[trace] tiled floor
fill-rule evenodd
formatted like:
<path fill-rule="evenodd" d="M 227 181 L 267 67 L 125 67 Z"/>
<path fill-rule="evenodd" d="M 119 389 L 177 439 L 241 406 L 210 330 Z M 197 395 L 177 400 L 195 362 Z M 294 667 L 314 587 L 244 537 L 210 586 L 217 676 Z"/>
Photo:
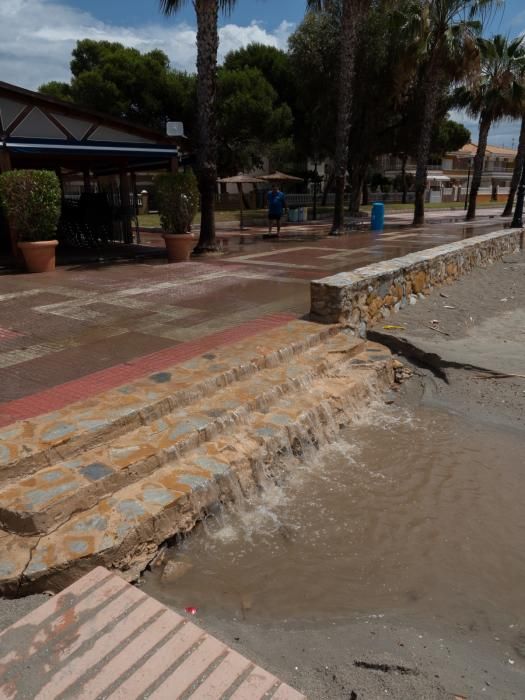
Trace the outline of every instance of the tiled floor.
<path fill-rule="evenodd" d="M 280 240 L 263 240 L 259 231 L 248 231 L 241 237 L 234 232 L 221 232 L 225 255 L 168 266 L 161 257 L 139 262 L 116 262 L 105 264 L 64 266 L 43 275 L 0 274 L 0 423 L 5 424 L 41 410 L 46 391 L 86 379 L 71 395 L 78 399 L 78 391 L 93 378 L 92 387 L 104 377 L 103 388 L 121 383 L 122 368 L 132 363 L 136 371 L 141 371 L 140 362 L 144 361 L 143 375 L 151 370 L 151 357 L 172 354 L 179 347 L 185 359 L 192 348 L 196 355 L 212 344 L 228 342 L 228 330 L 252 333 L 257 319 L 301 316 L 309 311 L 309 280 L 461 238 L 501 226 L 501 220 L 481 219 L 475 226 L 465 227 L 462 221 L 441 224 L 433 211 L 426 229 L 413 229 L 401 224 L 378 235 L 362 230 L 339 238 L 327 237 L 328 227 L 325 223 L 284 228 Z M 63 391 L 63 401 L 71 400 L 69 391 Z M 200 341 L 205 345 L 188 345 Z M 148 242 L 154 243 L 153 233 Z"/>
<path fill-rule="evenodd" d="M 94 700 L 101 698 L 136 700 L 146 697 L 158 700 L 175 700 L 182 697 L 195 700 L 218 700 L 223 697 L 238 700 L 261 700 L 268 697 L 277 700 L 301 700 L 304 696 L 202 630 L 187 619 L 167 608 L 100 566 L 0 634 L 0 699 L 35 698 L 41 700 Z"/>

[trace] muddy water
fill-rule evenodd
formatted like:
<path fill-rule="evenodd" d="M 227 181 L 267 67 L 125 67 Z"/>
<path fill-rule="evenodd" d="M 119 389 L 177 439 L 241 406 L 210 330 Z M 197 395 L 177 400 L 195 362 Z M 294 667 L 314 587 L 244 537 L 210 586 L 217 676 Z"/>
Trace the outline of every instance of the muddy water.
<path fill-rule="evenodd" d="M 418 408 L 417 413 L 385 406 L 373 409 L 342 433 L 341 441 L 293 465 L 293 476 L 277 487 L 269 483 L 260 496 L 232 512 L 223 512 L 207 521 L 169 555 L 190 564 L 189 572 L 171 583 L 162 582 L 159 573 L 147 574 L 144 586 L 151 594 L 176 607 L 197 606 L 200 616 L 225 616 L 252 621 L 300 620 L 306 622 L 344 619 L 354 615 L 380 616 L 394 612 L 477 630 L 514 642 L 525 614 L 525 439 L 523 434 L 494 430 L 431 408 Z"/>

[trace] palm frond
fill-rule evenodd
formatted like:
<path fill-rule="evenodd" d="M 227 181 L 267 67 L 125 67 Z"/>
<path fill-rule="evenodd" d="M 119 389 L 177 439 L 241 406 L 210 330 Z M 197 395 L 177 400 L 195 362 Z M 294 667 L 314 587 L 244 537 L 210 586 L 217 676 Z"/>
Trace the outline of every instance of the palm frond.
<path fill-rule="evenodd" d="M 484 114 L 489 116 L 492 122 L 522 114 L 525 107 L 525 43 L 523 35 L 512 39 L 502 35 L 496 35 L 491 38 L 478 38 L 477 43 L 480 59 L 480 70 L 477 78 L 469 93 L 470 98 L 466 110 L 473 116 Z"/>
<path fill-rule="evenodd" d="M 184 6 L 185 6 L 188 0 L 159 0 L 161 12 L 167 16 L 172 15 L 179 11 Z M 218 5 L 220 10 L 228 14 L 232 11 L 236 3 L 236 0 L 218 0 Z"/>
<path fill-rule="evenodd" d="M 160 9 L 164 14 L 168 16 L 174 14 L 178 11 L 185 5 L 187 0 L 159 0 Z"/>

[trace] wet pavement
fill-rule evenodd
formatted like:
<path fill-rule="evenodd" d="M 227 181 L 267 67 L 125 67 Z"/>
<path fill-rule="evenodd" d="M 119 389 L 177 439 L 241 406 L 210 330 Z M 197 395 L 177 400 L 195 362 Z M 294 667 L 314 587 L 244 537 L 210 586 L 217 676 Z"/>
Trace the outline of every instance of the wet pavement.
<path fill-rule="evenodd" d="M 283 322 L 309 312 L 309 280 L 460 239 L 502 226 L 502 220 L 485 211 L 479 221 L 467 228 L 461 219 L 450 222 L 450 214 L 431 212 L 425 229 L 414 229 L 406 225 L 407 213 L 396 213 L 396 222 L 379 235 L 363 229 L 338 238 L 328 237 L 327 222 L 285 227 L 279 240 L 263 240 L 260 230 L 249 229 L 240 236 L 236 231 L 220 230 L 223 255 L 169 266 L 154 247 L 161 237 L 153 233 L 143 236 L 143 258 L 132 261 L 101 260 L 96 264 L 70 264 L 59 267 L 55 272 L 38 275 L 5 273 L 0 276 L 0 380 L 1 422 L 5 423 L 44 411 L 46 406 L 82 398 L 86 384 L 73 384 L 83 379 L 103 390 L 119 384 L 117 368 L 146 361 L 152 354 L 179 349 L 187 360 L 187 343 L 205 343 L 194 351 L 197 355 L 235 330 L 238 338 L 261 319 L 283 314 Z M 44 393 L 68 385 L 65 399 Z"/>

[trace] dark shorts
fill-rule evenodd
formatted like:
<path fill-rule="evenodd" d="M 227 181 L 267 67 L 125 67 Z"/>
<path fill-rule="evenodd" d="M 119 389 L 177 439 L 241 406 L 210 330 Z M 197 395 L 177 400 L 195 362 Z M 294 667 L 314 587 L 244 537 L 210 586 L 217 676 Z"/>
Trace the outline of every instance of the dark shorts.
<path fill-rule="evenodd" d="M 268 217 L 269 220 L 281 221 L 280 220 L 282 216 L 282 213 L 277 214 L 275 213 L 269 212 Z"/>

